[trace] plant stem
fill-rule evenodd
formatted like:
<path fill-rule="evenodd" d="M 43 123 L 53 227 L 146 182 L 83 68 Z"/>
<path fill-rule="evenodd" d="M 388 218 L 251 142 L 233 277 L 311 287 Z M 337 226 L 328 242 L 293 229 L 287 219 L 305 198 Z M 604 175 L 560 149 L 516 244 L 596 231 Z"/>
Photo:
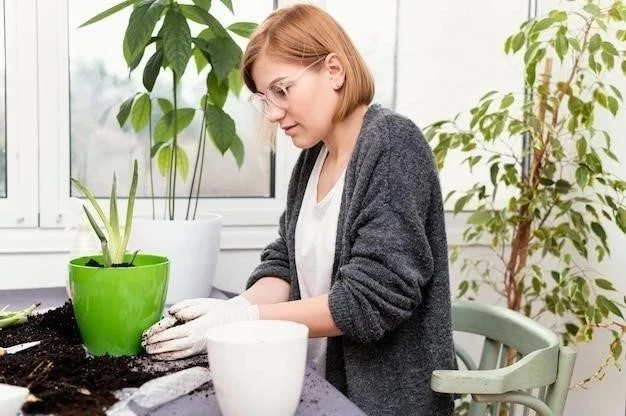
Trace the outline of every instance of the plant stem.
<path fill-rule="evenodd" d="M 155 201 L 154 186 L 153 169 L 152 152 L 151 154 L 153 138 L 152 125 L 152 113 L 150 110 L 148 126 L 149 132 L 149 138 L 148 155 L 149 167 L 150 185 L 152 208 L 152 219 L 155 220 Z"/>
<path fill-rule="evenodd" d="M 175 72 L 173 72 L 173 93 L 174 111 L 173 126 L 174 130 L 173 135 L 172 148 L 170 156 L 170 164 L 169 168 L 170 186 L 171 190 L 168 202 L 169 204 L 169 219 L 172 220 L 175 218 L 176 186 L 177 158 L 178 137 L 177 120 L 177 112 L 178 108 L 177 101 L 177 77 Z"/>
<path fill-rule="evenodd" d="M 197 175 L 199 163 L 200 163 L 200 153 L 204 151 L 203 140 L 205 129 L 206 111 L 208 104 L 208 94 L 206 98 L 203 110 L 197 149 L 194 165 L 192 180 L 189 193 L 188 200 L 186 215 L 186 219 L 189 220 L 190 209 L 191 207 L 191 203 L 194 191 L 194 187 Z M 193 217 L 195 220 L 195 211 Z M 204 158 L 202 158 L 203 163 Z M 199 190 L 199 183 L 198 188 Z"/>
<path fill-rule="evenodd" d="M 196 218 L 197 211 L 201 184 L 203 173 L 203 169 L 205 156 L 206 138 L 204 133 L 201 141 L 202 145 L 201 155 L 200 170 L 198 178 L 197 191 L 196 190 L 194 210 L 193 212 L 192 219 Z M 203 126 L 205 126 L 204 121 L 203 122 Z M 206 127 L 205 130 L 206 133 Z"/>

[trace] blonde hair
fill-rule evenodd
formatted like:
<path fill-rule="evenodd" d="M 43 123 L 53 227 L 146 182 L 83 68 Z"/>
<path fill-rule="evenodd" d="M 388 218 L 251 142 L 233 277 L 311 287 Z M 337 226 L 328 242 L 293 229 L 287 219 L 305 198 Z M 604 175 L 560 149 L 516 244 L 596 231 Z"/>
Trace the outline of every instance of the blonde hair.
<path fill-rule="evenodd" d="M 339 103 L 333 116 L 334 123 L 343 120 L 360 105 L 371 103 L 374 95 L 374 82 L 370 71 L 349 37 L 342 27 L 327 13 L 318 7 L 306 4 L 299 4 L 275 10 L 254 32 L 243 55 L 241 66 L 241 73 L 246 86 L 253 92 L 258 92 L 252 77 L 252 67 L 261 54 L 285 61 L 308 65 L 331 53 L 335 53 L 345 69 L 345 82 L 339 93 L 341 94 Z"/>

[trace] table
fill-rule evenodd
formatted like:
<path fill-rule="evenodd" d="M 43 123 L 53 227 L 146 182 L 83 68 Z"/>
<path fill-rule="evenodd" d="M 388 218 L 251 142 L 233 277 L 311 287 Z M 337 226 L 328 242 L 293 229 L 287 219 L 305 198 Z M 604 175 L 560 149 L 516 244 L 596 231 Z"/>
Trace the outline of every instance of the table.
<path fill-rule="evenodd" d="M 334 416 L 361 416 L 366 414 L 316 372 L 310 369 L 306 369 L 301 400 L 296 412 L 296 416 L 315 416 L 319 415 Z M 180 397 L 157 408 L 151 409 L 143 409 L 131 402 L 128 406 L 136 415 L 141 416 L 147 415 L 164 416 L 176 415 L 193 416 L 221 415 L 214 392 L 210 391 L 200 391 Z M 49 289 L 0 291 L 0 306 L 10 302 L 12 307 L 19 308 L 28 306 L 34 298 L 42 302 L 42 308 L 59 306 L 66 300 L 64 288 L 53 288 Z M 215 297 L 219 297 L 220 293 L 212 293 Z"/>

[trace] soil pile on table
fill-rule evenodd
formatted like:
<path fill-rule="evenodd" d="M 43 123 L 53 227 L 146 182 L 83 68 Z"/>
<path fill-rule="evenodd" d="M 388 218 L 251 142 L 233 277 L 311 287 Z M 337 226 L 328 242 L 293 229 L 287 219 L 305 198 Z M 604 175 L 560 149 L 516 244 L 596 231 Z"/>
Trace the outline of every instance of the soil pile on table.
<path fill-rule="evenodd" d="M 31 316 L 25 325 L 0 329 L 0 346 L 6 347 L 32 341 L 42 341 L 40 345 L 17 353 L 0 357 L 0 382 L 28 387 L 30 391 L 38 400 L 26 403 L 21 410 L 26 414 L 53 414 L 67 416 L 82 415 L 104 415 L 106 409 L 117 401 L 113 392 L 126 387 L 138 387 L 148 380 L 189 367 L 206 363 L 206 357 L 197 357 L 183 361 L 168 363 L 154 363 L 147 357 L 87 357 L 82 344 L 70 302 L 61 307 L 41 314 Z"/>

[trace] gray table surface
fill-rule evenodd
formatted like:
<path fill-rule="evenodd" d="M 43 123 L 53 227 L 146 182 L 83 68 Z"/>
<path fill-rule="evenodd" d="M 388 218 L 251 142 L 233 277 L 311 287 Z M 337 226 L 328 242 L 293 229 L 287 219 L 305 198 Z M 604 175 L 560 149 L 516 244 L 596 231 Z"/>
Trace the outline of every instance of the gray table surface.
<path fill-rule="evenodd" d="M 305 376 L 301 400 L 296 411 L 297 416 L 316 416 L 320 415 L 333 416 L 360 416 L 365 414 L 342 394 L 315 371 L 307 369 Z M 194 416 L 221 415 L 214 392 L 210 390 L 202 390 L 181 397 L 154 409 L 143 409 L 131 403 L 129 407 L 138 415 L 155 415 L 166 416 L 175 415 Z M 26 307 L 35 301 L 42 303 L 40 309 L 56 307 L 64 303 L 66 299 L 65 288 L 49 288 L 45 289 L 17 290 L 0 290 L 0 305 L 11 304 L 12 308 Z M 220 292 L 213 292 L 212 297 L 224 297 Z"/>

